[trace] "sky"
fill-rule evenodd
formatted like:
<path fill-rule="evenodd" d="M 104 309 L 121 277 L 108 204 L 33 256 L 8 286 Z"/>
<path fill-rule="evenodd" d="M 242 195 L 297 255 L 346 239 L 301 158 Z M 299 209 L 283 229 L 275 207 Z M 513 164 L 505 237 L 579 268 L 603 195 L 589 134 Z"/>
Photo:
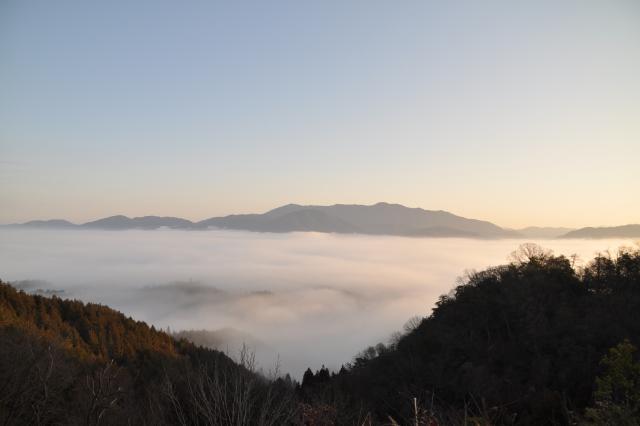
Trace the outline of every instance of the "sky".
<path fill-rule="evenodd" d="M 505 227 L 536 225 L 580 227 L 640 223 L 640 4 L 637 0 L 504 2 L 450 1 L 188 1 L 34 1 L 0 0 L 0 224 L 59 217 L 79 222 L 115 214 L 179 216 L 194 220 L 234 213 L 261 212 L 286 203 L 315 204 L 393 202 L 488 220 Z"/>

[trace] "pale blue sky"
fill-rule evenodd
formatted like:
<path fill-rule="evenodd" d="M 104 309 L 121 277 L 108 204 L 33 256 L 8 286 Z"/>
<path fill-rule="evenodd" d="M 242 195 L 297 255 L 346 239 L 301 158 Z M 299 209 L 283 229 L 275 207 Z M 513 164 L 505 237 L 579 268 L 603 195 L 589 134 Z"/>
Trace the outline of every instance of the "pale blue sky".
<path fill-rule="evenodd" d="M 0 223 L 57 217 L 80 221 L 120 213 L 132 216 L 151 214 L 180 216 L 193 219 L 240 212 L 260 212 L 288 202 L 316 204 L 394 202 L 489 220 L 503 226 L 546 225 L 611 225 L 640 221 L 640 2 L 634 0 L 505 2 L 417 1 L 222 2 L 216 1 L 0 1 Z"/>

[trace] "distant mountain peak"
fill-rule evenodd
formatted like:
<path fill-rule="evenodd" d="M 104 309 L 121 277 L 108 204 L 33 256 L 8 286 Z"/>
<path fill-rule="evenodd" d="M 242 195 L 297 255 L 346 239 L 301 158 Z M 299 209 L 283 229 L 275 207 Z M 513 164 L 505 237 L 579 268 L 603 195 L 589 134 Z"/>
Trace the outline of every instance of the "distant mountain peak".
<path fill-rule="evenodd" d="M 512 231 L 505 230 L 489 222 L 464 218 L 445 211 L 432 211 L 384 202 L 380 202 L 371 205 L 337 204 L 326 206 L 289 204 L 281 206 L 260 215 L 240 215 L 212 218 L 196 223 L 195 226 L 202 229 L 211 227 L 216 228 L 271 232 L 307 231 L 385 235 L 451 237 L 472 236 L 483 238 L 513 237 L 518 235 Z"/>
<path fill-rule="evenodd" d="M 66 220 L 62 219 L 51 219 L 49 220 L 34 220 L 24 223 L 18 226 L 30 227 L 47 228 L 70 228 L 78 226 Z"/>
<path fill-rule="evenodd" d="M 174 217 L 146 216 L 130 218 L 123 215 L 116 215 L 105 218 L 85 223 L 82 227 L 87 228 L 119 230 L 130 229 L 155 229 L 164 227 L 171 228 L 190 228 L 194 224 L 190 221 L 185 219 Z"/>

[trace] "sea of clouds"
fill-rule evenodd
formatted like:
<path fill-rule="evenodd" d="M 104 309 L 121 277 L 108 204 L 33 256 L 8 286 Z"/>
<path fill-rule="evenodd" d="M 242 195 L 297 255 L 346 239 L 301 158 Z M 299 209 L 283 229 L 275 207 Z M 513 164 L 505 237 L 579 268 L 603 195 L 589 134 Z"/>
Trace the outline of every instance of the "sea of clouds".
<path fill-rule="evenodd" d="M 306 367 L 318 368 L 323 364 L 335 370 L 365 347 L 386 340 L 412 316 L 427 316 L 439 296 L 450 292 L 465 271 L 506 263 L 511 252 L 525 241 L 509 240 L 439 239 L 309 233 L 274 234 L 233 231 L 114 231 L 2 229 L 0 233 L 0 279 L 13 282 L 35 280 L 18 284 L 30 290 L 62 291 L 59 295 L 108 305 L 138 319 L 162 328 L 221 330 L 236 330 L 256 353 L 261 366 L 267 371 L 273 368 L 279 356 L 280 369 L 299 378 Z M 597 253 L 633 243 L 625 240 L 546 240 L 534 241 L 557 254 L 577 254 L 584 263 Z M 236 355 L 239 343 L 236 339 L 220 349 Z"/>

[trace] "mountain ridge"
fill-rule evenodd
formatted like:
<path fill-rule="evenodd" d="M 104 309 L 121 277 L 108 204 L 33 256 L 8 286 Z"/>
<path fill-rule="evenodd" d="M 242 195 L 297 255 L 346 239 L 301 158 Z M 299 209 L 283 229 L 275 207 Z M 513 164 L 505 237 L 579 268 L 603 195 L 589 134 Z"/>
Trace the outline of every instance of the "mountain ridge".
<path fill-rule="evenodd" d="M 380 202 L 373 205 L 337 204 L 328 206 L 288 204 L 268 211 L 262 214 L 231 215 L 223 217 L 214 217 L 195 223 L 194 227 L 198 229 L 211 228 L 245 230 L 263 232 L 284 232 L 307 231 L 379 235 L 492 238 L 519 237 L 519 233 L 504 229 L 490 222 L 462 217 L 442 210 L 427 210 L 420 208 L 411 208 L 398 204 Z"/>
<path fill-rule="evenodd" d="M 571 231 L 559 237 L 564 239 L 575 238 L 602 239 L 603 238 L 640 238 L 640 224 L 627 224 L 627 225 L 607 227 L 585 227 Z"/>
<path fill-rule="evenodd" d="M 221 229 L 279 233 L 296 232 L 314 232 L 348 234 L 383 235 L 412 237 L 506 238 L 593 238 L 640 237 L 640 225 L 627 225 L 616 227 L 571 229 L 560 227 L 538 227 L 532 226 L 520 229 L 503 228 L 489 221 L 463 217 L 444 210 L 429 210 L 418 207 L 409 207 L 399 204 L 380 202 L 370 205 L 351 204 L 315 205 L 286 204 L 262 213 L 236 214 L 212 217 L 197 222 L 173 216 L 151 216 L 129 217 L 122 215 L 115 215 L 79 224 L 75 224 L 62 219 L 44 220 L 35 220 L 23 223 L 3 226 L 48 229 L 63 229 L 140 230 L 171 229 L 198 230 Z"/>

